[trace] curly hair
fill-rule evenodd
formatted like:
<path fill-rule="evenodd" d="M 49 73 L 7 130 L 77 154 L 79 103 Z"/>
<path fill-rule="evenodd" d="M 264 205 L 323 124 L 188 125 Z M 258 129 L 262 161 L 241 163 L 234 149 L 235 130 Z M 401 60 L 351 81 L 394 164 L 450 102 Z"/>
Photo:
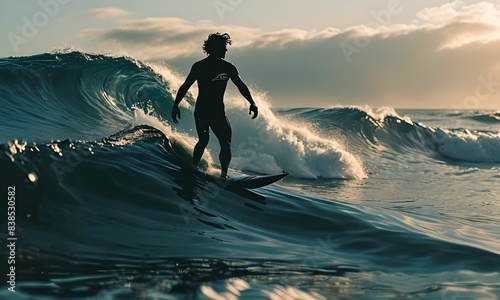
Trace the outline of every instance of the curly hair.
<path fill-rule="evenodd" d="M 231 45 L 232 43 L 231 37 L 230 37 L 228 33 L 223 33 L 217 32 L 215 33 L 211 33 L 208 37 L 204 42 L 202 47 L 204 52 L 205 53 L 209 54 L 220 51 L 225 50 L 227 45 Z"/>

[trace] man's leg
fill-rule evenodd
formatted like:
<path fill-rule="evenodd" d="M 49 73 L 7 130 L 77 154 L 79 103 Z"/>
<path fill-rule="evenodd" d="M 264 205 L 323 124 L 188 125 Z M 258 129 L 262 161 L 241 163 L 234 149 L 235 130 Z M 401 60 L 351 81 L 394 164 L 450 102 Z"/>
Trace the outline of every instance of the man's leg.
<path fill-rule="evenodd" d="M 231 160 L 231 138 L 232 132 L 229 121 L 225 115 L 218 118 L 211 126 L 214 133 L 218 139 L 221 148 L 219 158 L 221 166 L 221 177 L 223 178 L 227 177 L 228 168 Z"/>
<path fill-rule="evenodd" d="M 193 156 L 193 160 L 192 162 L 193 166 L 197 166 L 200 161 L 204 151 L 209 141 L 209 124 L 206 118 L 198 117 L 195 116 L 196 128 L 199 139 L 199 140 L 195 147 L 194 146 Z"/>

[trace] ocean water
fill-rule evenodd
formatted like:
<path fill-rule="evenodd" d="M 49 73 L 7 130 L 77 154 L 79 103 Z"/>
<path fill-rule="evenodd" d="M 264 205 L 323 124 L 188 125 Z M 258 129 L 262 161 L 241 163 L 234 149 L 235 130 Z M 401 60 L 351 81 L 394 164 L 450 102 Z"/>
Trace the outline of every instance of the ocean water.
<path fill-rule="evenodd" d="M 4 192 L 1 217 L 0 299 L 442 299 L 499 299 L 500 287 L 500 111 L 401 110 L 363 106 L 285 109 L 273 108 L 267 96 L 255 92 L 261 114 L 255 121 L 248 117 L 246 104 L 241 96 L 228 95 L 225 106 L 233 129 L 233 158 L 229 175 L 290 172 L 290 176 L 276 184 L 247 192 L 229 192 L 184 171 L 196 140 L 192 110 L 196 94 L 190 94 L 182 105 L 182 121 L 175 126 L 168 121 L 174 97 L 183 79 L 164 65 L 149 64 L 125 57 L 74 52 L 49 53 L 26 57 L 0 59 L 0 180 Z M 218 143 L 212 139 L 201 166 L 209 173 L 218 173 Z M 15 265 L 9 262 L 7 211 L 15 206 Z M 8 271 L 15 266 L 15 293 L 10 291 Z M 15 188 L 15 204 L 7 202 L 9 186 Z"/>

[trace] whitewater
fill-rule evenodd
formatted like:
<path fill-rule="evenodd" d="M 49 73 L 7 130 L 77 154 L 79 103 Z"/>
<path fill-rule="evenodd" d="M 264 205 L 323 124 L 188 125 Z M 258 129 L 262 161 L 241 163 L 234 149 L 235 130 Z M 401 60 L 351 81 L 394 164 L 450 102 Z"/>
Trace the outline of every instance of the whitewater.
<path fill-rule="evenodd" d="M 0 178 L 3 190 L 15 185 L 17 226 L 16 293 L 8 292 L 6 280 L 0 281 L 2 299 L 242 299 L 378 299 L 401 298 L 443 299 L 497 299 L 500 295 L 500 183 L 500 111 L 401 110 L 388 107 L 340 106 L 325 108 L 275 108 L 266 93 L 254 91 L 260 117 L 251 120 L 245 99 L 236 94 L 228 94 L 225 103 L 233 134 L 230 176 L 287 172 L 291 175 L 277 184 L 248 192 L 236 193 L 224 190 L 200 178 L 186 177 L 185 165 L 197 140 L 192 113 L 196 97 L 194 87 L 182 103 L 180 124 L 169 121 L 174 98 L 184 78 L 165 65 L 142 62 L 130 57 L 74 51 L 56 52 L 0 59 Z M 205 172 L 218 173 L 218 144 L 213 135 L 201 165 Z M 7 229 L 7 214 L 1 214 L 2 235 Z M 1 259 L 0 268 L 8 270 L 7 260 Z M 8 257 L 8 249 L 2 248 L 2 257 Z"/>

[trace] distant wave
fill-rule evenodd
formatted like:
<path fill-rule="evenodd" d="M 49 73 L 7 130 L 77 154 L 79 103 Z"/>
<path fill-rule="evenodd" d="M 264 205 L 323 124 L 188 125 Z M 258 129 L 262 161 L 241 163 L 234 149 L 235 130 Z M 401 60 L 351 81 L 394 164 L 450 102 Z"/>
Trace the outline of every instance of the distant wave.
<path fill-rule="evenodd" d="M 359 145 L 360 140 L 365 146 L 384 146 L 399 152 L 417 152 L 430 154 L 434 153 L 444 158 L 465 162 L 496 163 L 500 162 L 500 132 L 478 131 L 473 131 L 466 129 L 456 129 L 436 128 L 415 122 L 408 117 L 399 116 L 392 108 L 383 108 L 376 110 L 366 107 L 353 106 L 328 109 L 295 109 L 282 111 L 284 115 L 299 117 L 310 121 L 319 123 L 319 128 L 330 130 L 337 129 L 350 134 L 350 142 Z M 481 119 L 488 118 L 493 120 L 499 116 L 495 114 L 475 116 Z"/>
<path fill-rule="evenodd" d="M 500 122 L 500 112 L 496 111 L 483 112 L 477 111 L 456 111 L 458 112 L 450 113 L 448 115 L 449 117 L 458 118 L 468 119 L 484 123 L 492 123 L 494 124 Z"/>
<path fill-rule="evenodd" d="M 490 114 L 482 114 L 471 116 L 470 117 L 471 119 L 482 122 L 487 123 L 500 123 L 500 113 L 492 113 Z"/>

